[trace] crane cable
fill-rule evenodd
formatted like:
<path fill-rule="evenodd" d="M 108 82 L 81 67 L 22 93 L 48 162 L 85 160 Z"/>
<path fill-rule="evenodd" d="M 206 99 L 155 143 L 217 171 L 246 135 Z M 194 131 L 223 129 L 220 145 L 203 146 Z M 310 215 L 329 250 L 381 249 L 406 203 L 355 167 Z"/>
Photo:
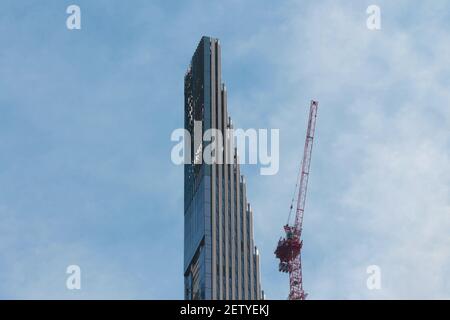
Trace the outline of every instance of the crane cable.
<path fill-rule="evenodd" d="M 299 181 L 300 183 L 301 171 L 302 165 L 301 163 L 298 172 L 298 174 L 295 186 L 294 191 L 291 202 L 288 218 L 287 223 L 287 225 L 289 225 L 291 216 L 292 214 L 293 206 L 295 201 L 295 197 L 297 193 L 298 189 Z"/>

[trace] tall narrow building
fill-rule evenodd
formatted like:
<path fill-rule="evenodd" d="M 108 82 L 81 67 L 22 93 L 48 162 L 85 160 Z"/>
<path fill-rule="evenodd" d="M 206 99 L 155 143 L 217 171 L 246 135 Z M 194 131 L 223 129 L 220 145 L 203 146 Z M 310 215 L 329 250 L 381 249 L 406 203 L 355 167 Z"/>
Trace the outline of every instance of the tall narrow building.
<path fill-rule="evenodd" d="M 190 149 L 191 161 L 184 166 L 184 277 L 185 299 L 230 300 L 255 300 L 262 299 L 262 292 L 260 284 L 259 255 L 253 240 L 253 212 L 246 196 L 246 183 L 236 159 L 234 147 L 225 138 L 223 157 L 223 164 L 199 162 L 198 157 L 208 144 L 201 139 L 207 129 L 219 129 L 226 137 L 225 130 L 233 127 L 227 111 L 227 94 L 225 86 L 221 81 L 221 52 L 219 40 L 203 36 L 193 56 L 185 77 L 185 129 L 191 134 Z M 233 161 L 226 163 L 227 155 Z"/>

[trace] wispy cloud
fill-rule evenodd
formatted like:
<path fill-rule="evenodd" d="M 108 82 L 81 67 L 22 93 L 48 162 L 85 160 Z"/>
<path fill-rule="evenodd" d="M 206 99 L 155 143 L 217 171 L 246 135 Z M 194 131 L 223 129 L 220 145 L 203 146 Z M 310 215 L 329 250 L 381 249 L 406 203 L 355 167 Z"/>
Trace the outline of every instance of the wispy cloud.
<path fill-rule="evenodd" d="M 256 243 L 261 251 L 263 284 L 269 298 L 285 299 L 288 289 L 287 277 L 278 272 L 273 250 L 285 224 L 303 146 L 309 99 L 319 99 L 320 105 L 304 228 L 304 281 L 311 298 L 449 298 L 449 214 L 450 42 L 447 1 L 435 1 L 431 4 L 418 1 L 381 1 L 382 30 L 370 32 L 366 27 L 368 1 L 284 1 L 214 2 L 194 1 L 178 6 L 164 2 L 136 1 L 131 5 L 116 1 L 80 1 L 84 27 L 78 34 L 65 31 L 65 7 L 58 5 L 43 6 L 36 0 L 26 9 L 13 1 L 3 3 L 0 15 L 0 36 L 5 48 L 0 55 L 0 243 L 0 296 L 6 298 L 182 298 L 182 269 L 182 169 L 170 163 L 170 132 L 183 124 L 183 74 L 201 34 L 220 37 L 223 49 L 223 77 L 229 90 L 229 109 L 236 125 L 243 128 L 280 128 L 281 140 L 280 172 L 275 176 L 259 176 L 256 169 L 246 165 L 249 199 L 255 211 Z M 82 292 L 76 293 L 65 290 L 65 267 L 79 263 L 85 276 Z M 382 269 L 382 291 L 369 291 L 366 287 L 366 266 L 377 263 Z"/>
<path fill-rule="evenodd" d="M 439 8 L 444 3 L 439 3 L 435 9 L 420 11 L 420 4 L 381 2 L 383 29 L 377 32 L 369 31 L 365 24 L 367 5 L 328 1 L 320 4 L 295 3 L 286 6 L 286 18 L 281 25 L 254 36 L 246 50 L 264 55 L 268 70 L 266 86 L 275 90 L 256 93 L 239 92 L 230 104 L 245 109 L 245 105 L 257 106 L 259 121 L 282 129 L 282 148 L 280 176 L 270 178 L 254 177 L 249 179 L 251 197 L 255 206 L 257 233 L 261 246 L 265 285 L 274 290 L 268 292 L 269 296 L 280 298 L 287 292 L 287 278 L 275 274 L 276 264 L 271 253 L 286 217 L 291 191 L 286 186 L 293 185 L 302 150 L 309 98 L 317 98 L 320 102 L 316 144 L 314 148 L 312 170 L 305 223 L 304 271 L 305 285 L 312 298 L 448 298 L 450 284 L 446 275 L 450 269 L 450 257 L 447 251 L 450 239 L 449 155 L 450 99 L 448 92 L 449 41 L 448 26 L 440 17 Z M 373 264 L 380 265 L 383 277 L 383 290 L 371 292 L 366 287 L 366 267 Z M 246 112 L 238 111 L 239 120 L 246 122 Z M 401 15 L 406 8 L 414 13 Z"/>

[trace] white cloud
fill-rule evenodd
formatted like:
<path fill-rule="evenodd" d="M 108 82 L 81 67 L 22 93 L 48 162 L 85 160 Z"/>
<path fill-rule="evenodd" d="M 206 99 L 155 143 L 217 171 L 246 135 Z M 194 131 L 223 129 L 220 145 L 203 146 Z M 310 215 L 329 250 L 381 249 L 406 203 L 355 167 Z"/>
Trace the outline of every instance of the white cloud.
<path fill-rule="evenodd" d="M 263 278 L 266 286 L 274 289 L 272 297 L 284 298 L 288 285 L 287 278 L 275 275 L 276 265 L 272 251 L 286 217 L 290 199 L 290 190 L 301 157 L 309 98 L 317 98 L 320 102 L 316 142 L 313 153 L 312 171 L 305 222 L 304 274 L 306 287 L 312 298 L 449 298 L 450 286 L 447 275 L 450 270 L 450 257 L 448 250 L 450 243 L 450 134 L 450 97 L 448 89 L 450 37 L 442 23 L 429 23 L 441 13 L 431 10 L 424 11 L 424 17 L 415 17 L 413 26 L 404 23 L 401 13 L 407 4 L 381 3 L 382 15 L 385 20 L 382 31 L 369 31 L 365 24 L 365 7 L 328 1 L 320 4 L 288 6 L 285 24 L 253 37 L 247 50 L 264 55 L 270 69 L 279 71 L 267 78 L 275 92 L 241 94 L 231 103 L 232 107 L 259 104 L 265 100 L 271 103 L 261 105 L 261 110 L 273 110 L 260 120 L 281 129 L 282 139 L 281 169 L 279 176 L 270 178 L 257 177 L 249 178 L 249 192 L 255 211 L 257 241 L 261 242 Z M 366 267 L 372 264 L 380 265 L 383 276 L 383 289 L 379 292 L 366 289 Z M 277 106 L 273 104 L 273 95 L 284 95 Z M 280 280 L 284 286 L 284 294 L 279 284 Z"/>
<path fill-rule="evenodd" d="M 446 17 L 449 2 L 436 0 L 432 3 L 400 1 L 380 1 L 383 22 L 381 32 L 366 29 L 366 4 L 359 1 L 286 1 L 269 10 L 258 3 L 209 4 L 209 15 L 203 15 L 205 7 L 199 2 L 179 10 L 147 8 L 139 14 L 119 8 L 121 19 L 131 13 L 137 18 L 120 24 L 111 24 L 109 11 L 105 19 L 114 28 L 109 35 L 104 30 L 71 43 L 58 33 L 45 41 L 24 24 L 20 28 L 10 19 L 1 27 L 17 32 L 7 32 L 11 45 L 2 62 L 8 76 L 1 80 L 8 90 L 1 100 L 18 102 L 25 120 L 17 129 L 26 129 L 21 137 L 14 131 L 3 140 L 16 147 L 7 149 L 20 155 L 31 146 L 42 148 L 44 142 L 61 144 L 82 128 L 81 136 L 57 151 L 62 160 L 50 162 L 38 156 L 37 162 L 26 152 L 27 161 L 10 163 L 4 173 L 3 195 L 0 211 L 1 294 L 11 297 L 34 298 L 60 297 L 67 264 L 80 263 L 84 274 L 93 276 L 83 298 L 129 297 L 162 298 L 182 296 L 182 189 L 172 188 L 181 182 L 181 168 L 174 169 L 169 160 L 170 148 L 161 147 L 170 131 L 182 122 L 182 75 L 197 40 L 202 33 L 220 37 L 223 45 L 223 75 L 229 89 L 230 113 L 239 127 L 281 128 L 281 166 L 278 176 L 264 177 L 252 175 L 248 177 L 248 192 L 255 214 L 256 242 L 261 251 L 263 284 L 269 298 L 286 298 L 288 283 L 286 276 L 278 273 L 273 251 L 286 219 L 302 151 L 309 100 L 316 97 L 320 102 L 318 122 L 305 220 L 304 274 L 305 286 L 311 298 L 449 298 L 449 217 L 450 39 Z M 106 183 L 87 189 L 78 182 L 70 189 L 72 176 L 59 174 L 77 170 L 116 187 L 100 195 Z M 67 159 L 66 148 L 74 153 L 86 149 L 86 143 L 97 151 L 99 146 L 111 146 L 111 133 L 116 139 L 113 158 L 95 154 Z M 366 266 L 378 264 L 382 271 L 382 291 L 368 291 L 366 287 Z M 86 98 L 81 106 L 65 109 L 66 101 L 77 101 L 80 95 Z M 55 141 L 34 133 L 40 131 L 59 137 Z M 72 52 L 80 53 L 82 60 L 67 61 Z M 90 12 L 104 15 L 101 2 Z M 110 243 L 120 232 L 121 248 Z M 24 86 L 33 87 L 34 95 L 23 94 Z M 138 199 L 152 205 L 135 208 Z M 99 238 L 75 239 L 78 233 Z M 91 190 L 99 204 L 91 203 Z M 140 211 L 140 217 L 127 215 L 131 212 Z M 148 194 L 144 201 L 133 196 Z M 54 179 L 48 182 L 48 173 L 55 173 Z M 72 93 L 68 84 L 78 85 Z M 155 139 L 142 139 L 147 133 Z"/>

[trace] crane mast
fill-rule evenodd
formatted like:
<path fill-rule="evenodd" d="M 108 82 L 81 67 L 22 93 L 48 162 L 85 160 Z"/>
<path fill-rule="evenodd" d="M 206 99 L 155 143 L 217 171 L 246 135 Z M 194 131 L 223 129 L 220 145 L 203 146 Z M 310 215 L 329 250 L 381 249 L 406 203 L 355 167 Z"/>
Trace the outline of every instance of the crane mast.
<path fill-rule="evenodd" d="M 301 253 L 303 242 L 301 238 L 303 225 L 303 220 L 307 190 L 310 167 L 312 150 L 316 121 L 318 105 L 318 101 L 311 101 L 310 108 L 309 117 L 300 176 L 300 181 L 298 189 L 298 194 L 296 212 L 294 225 L 285 224 L 284 229 L 286 234 L 285 238 L 280 238 L 275 254 L 280 261 L 279 271 L 284 272 L 289 272 L 290 286 L 289 300 L 304 300 L 307 295 L 303 288 L 302 274 Z"/>

